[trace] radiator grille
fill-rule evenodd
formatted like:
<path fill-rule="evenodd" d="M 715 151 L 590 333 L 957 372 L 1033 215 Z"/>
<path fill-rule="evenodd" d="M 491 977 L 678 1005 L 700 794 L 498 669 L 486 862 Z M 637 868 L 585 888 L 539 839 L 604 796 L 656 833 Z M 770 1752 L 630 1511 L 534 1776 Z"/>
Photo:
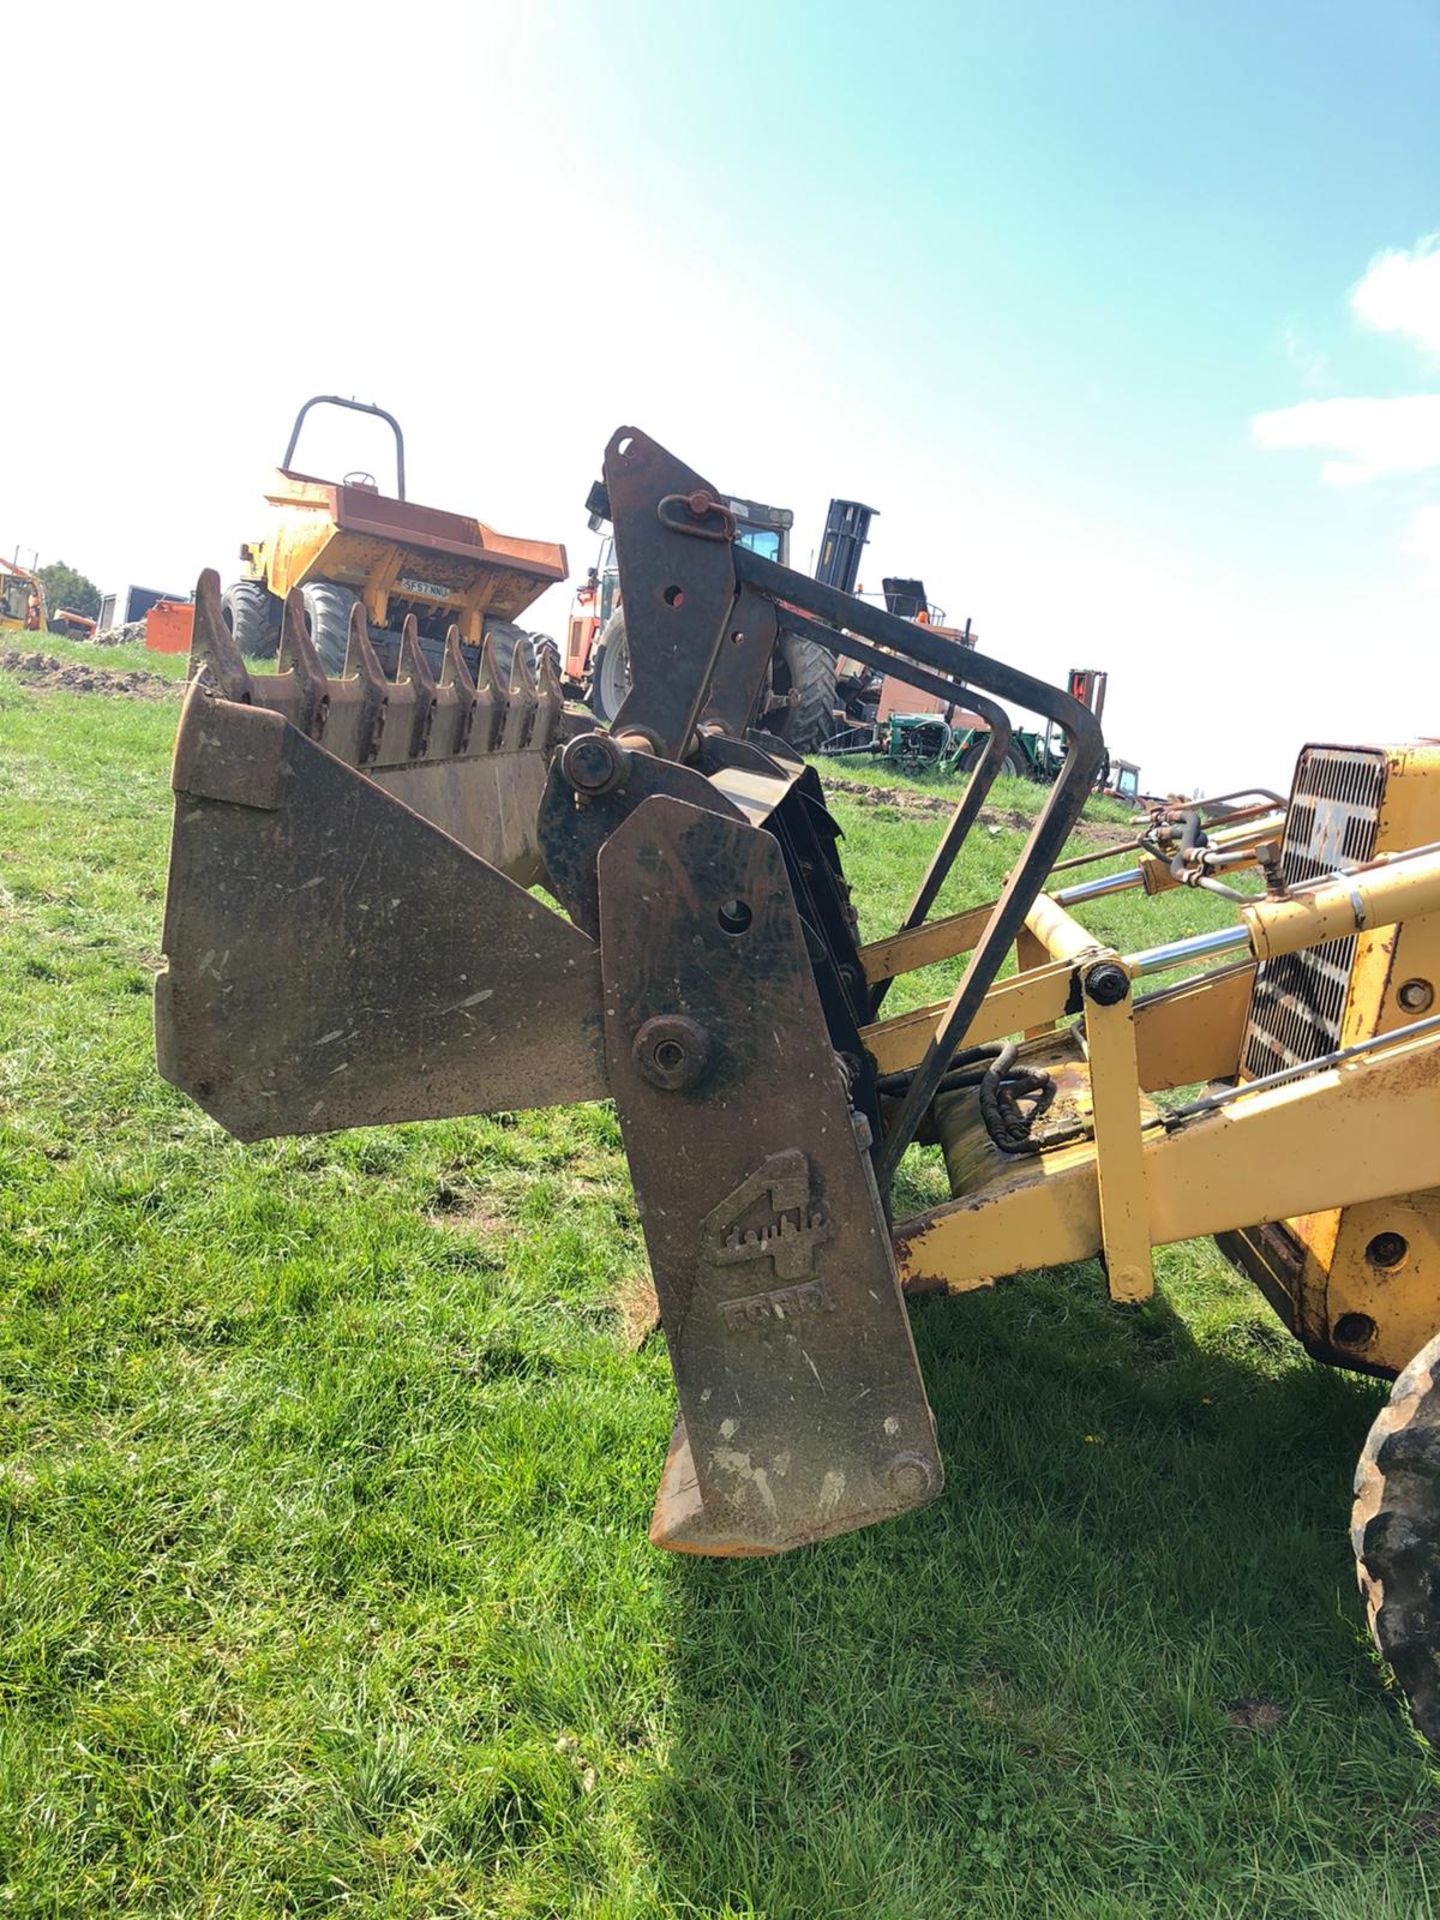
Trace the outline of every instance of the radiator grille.
<path fill-rule="evenodd" d="M 1383 752 L 1315 746 L 1302 754 L 1292 793 L 1281 864 L 1286 882 L 1292 886 L 1373 857 L 1387 765 Z M 1339 1046 L 1355 940 L 1354 936 L 1265 962 L 1258 970 L 1243 1058 L 1243 1075 L 1254 1078 L 1315 1059 Z"/>

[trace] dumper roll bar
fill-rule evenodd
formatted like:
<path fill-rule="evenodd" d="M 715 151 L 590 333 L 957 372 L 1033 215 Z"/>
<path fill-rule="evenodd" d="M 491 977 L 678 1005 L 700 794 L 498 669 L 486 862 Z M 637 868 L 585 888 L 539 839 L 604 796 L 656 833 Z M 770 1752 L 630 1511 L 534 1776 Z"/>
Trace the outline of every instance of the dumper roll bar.
<path fill-rule="evenodd" d="M 396 469 L 397 475 L 396 498 L 403 502 L 406 498 L 404 448 L 403 433 L 397 420 L 390 412 L 375 405 L 335 395 L 317 395 L 307 399 L 296 416 L 281 465 L 283 470 L 289 471 L 305 418 L 311 409 L 318 404 L 330 405 L 379 417 L 391 427 L 396 442 Z"/>

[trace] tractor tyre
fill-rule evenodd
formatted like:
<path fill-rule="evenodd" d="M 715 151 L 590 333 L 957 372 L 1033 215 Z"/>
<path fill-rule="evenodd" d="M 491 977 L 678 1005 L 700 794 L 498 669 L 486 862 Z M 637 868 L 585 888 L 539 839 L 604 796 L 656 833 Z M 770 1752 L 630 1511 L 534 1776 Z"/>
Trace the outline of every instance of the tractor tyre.
<path fill-rule="evenodd" d="M 772 690 L 778 696 L 787 698 L 794 691 L 799 700 L 772 711 L 762 724 L 799 753 L 813 753 L 834 733 L 837 698 L 837 664 L 835 655 L 818 643 L 787 633 L 777 646 L 772 666 Z M 611 725 L 630 686 L 630 666 L 623 608 L 617 608 L 607 622 L 593 656 L 590 698 L 591 711 L 606 725 Z"/>
<path fill-rule="evenodd" d="M 986 747 L 989 734 L 982 732 L 979 738 L 975 739 L 965 748 L 960 761 L 960 771 L 970 774 L 979 766 Z M 1012 746 L 1007 751 L 1001 762 L 998 772 L 999 776 L 1018 778 L 1030 777 L 1023 757 L 1019 750 Z"/>
<path fill-rule="evenodd" d="M 768 716 L 766 728 L 799 754 L 816 753 L 835 732 L 838 668 L 835 654 L 817 642 L 788 632 L 779 640 L 772 665 L 772 685 L 774 694 L 798 699 Z"/>
<path fill-rule="evenodd" d="M 280 599 L 269 592 L 263 581 L 246 579 L 235 583 L 225 589 L 221 598 L 222 618 L 243 657 L 260 660 L 274 658 L 278 652 L 283 608 Z"/>
<path fill-rule="evenodd" d="M 309 636 L 323 668 L 329 674 L 343 676 L 347 656 L 351 614 L 358 598 L 349 588 L 324 580 L 311 580 L 302 587 L 302 595 Z"/>
<path fill-rule="evenodd" d="M 1440 1749 L 1440 1384 L 1440 1338 L 1437 1334 L 1396 1378 L 1389 1400 L 1372 1427 L 1357 1468 L 1351 1530 L 1359 1583 L 1374 1641 L 1408 1698 L 1415 1725 L 1432 1745 Z"/>
<path fill-rule="evenodd" d="M 589 705 L 595 717 L 607 726 L 612 724 L 631 685 L 628 645 L 623 609 L 617 608 L 606 623 L 592 657 Z"/>

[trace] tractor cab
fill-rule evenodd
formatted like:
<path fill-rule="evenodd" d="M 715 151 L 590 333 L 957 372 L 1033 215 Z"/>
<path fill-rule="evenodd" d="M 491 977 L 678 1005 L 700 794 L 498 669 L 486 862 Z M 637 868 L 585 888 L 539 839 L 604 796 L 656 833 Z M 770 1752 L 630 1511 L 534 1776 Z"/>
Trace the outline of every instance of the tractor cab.
<path fill-rule="evenodd" d="M 736 543 L 756 553 L 759 557 L 783 566 L 788 565 L 790 536 L 794 516 L 790 509 L 772 507 L 748 500 L 728 498 L 726 504 L 735 518 L 737 526 Z"/>

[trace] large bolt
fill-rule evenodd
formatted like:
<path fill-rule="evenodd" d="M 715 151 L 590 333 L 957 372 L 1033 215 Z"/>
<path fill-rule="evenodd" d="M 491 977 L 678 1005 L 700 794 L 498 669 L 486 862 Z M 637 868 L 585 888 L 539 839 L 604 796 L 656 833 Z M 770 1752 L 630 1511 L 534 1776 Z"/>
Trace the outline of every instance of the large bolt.
<path fill-rule="evenodd" d="M 1103 961 L 1091 967 L 1085 976 L 1084 985 L 1087 997 L 1101 1007 L 1112 1007 L 1125 1000 L 1130 991 L 1130 978 L 1125 969 L 1116 962 Z"/>
<path fill-rule="evenodd" d="M 885 1470 L 884 1476 L 887 1489 L 893 1498 L 908 1505 L 916 1504 L 930 1497 L 936 1490 L 934 1473 L 931 1465 L 923 1456 L 913 1453 L 901 1453 L 891 1460 Z"/>
<path fill-rule="evenodd" d="M 1405 1262 L 1409 1253 L 1408 1240 L 1401 1234 L 1394 1231 L 1383 1231 L 1373 1236 L 1365 1248 L 1366 1260 L 1373 1266 L 1382 1270 L 1397 1268 Z"/>
<path fill-rule="evenodd" d="M 672 1091 L 683 1090 L 695 1084 L 705 1073 L 711 1054 L 710 1036 L 699 1023 L 684 1015 L 659 1015 L 646 1020 L 637 1032 L 633 1044 L 633 1055 L 637 1068 L 651 1084 L 662 1090 Z"/>
<path fill-rule="evenodd" d="M 561 775 L 575 791 L 588 797 L 598 797 L 622 787 L 629 775 L 629 755 L 607 732 L 592 731 L 578 735 L 566 744 L 560 758 Z"/>
<path fill-rule="evenodd" d="M 1434 1002 L 1434 988 L 1430 981 L 1418 978 L 1405 981 L 1398 990 L 1397 999 L 1402 1009 L 1408 1013 L 1419 1014 L 1426 1012 Z"/>

